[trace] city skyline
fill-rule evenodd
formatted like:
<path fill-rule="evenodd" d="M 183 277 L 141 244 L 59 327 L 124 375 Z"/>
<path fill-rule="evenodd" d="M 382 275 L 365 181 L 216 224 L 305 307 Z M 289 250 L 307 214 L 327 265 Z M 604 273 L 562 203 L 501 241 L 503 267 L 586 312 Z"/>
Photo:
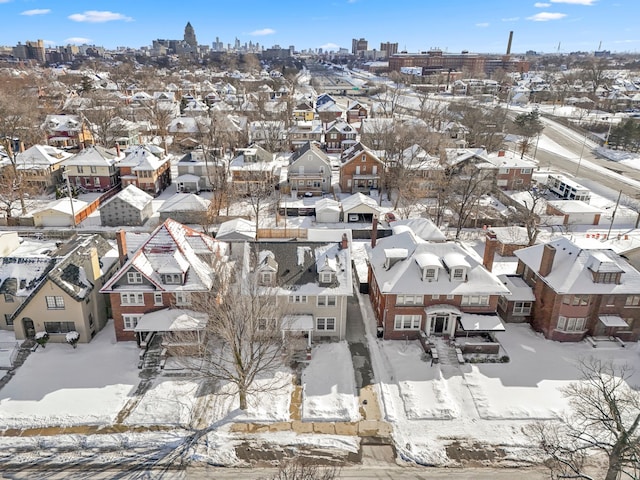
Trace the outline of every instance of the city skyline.
<path fill-rule="evenodd" d="M 0 44 L 9 45 L 42 39 L 46 46 L 74 44 L 92 44 L 111 49 L 121 46 L 137 48 L 151 45 L 154 39 L 182 39 L 186 23 L 191 21 L 200 44 L 211 45 L 218 37 L 225 46 L 238 38 L 242 43 L 257 42 L 266 47 L 278 44 L 284 48 L 294 44 L 297 49 L 351 50 L 351 38 L 363 38 L 369 40 L 369 49 L 378 49 L 381 42 L 397 42 L 400 50 L 414 52 L 436 47 L 453 53 L 463 51 L 501 53 L 506 50 L 509 31 L 515 31 L 512 52 L 521 53 L 530 50 L 548 53 L 604 49 L 616 52 L 637 52 L 640 47 L 640 36 L 634 24 L 640 11 L 640 3 L 635 0 L 555 0 L 533 1 L 493 0 L 486 2 L 463 0 L 440 2 L 429 0 L 403 0 L 392 5 L 380 0 L 337 0 L 323 6 L 315 3 L 280 0 L 274 4 L 256 0 L 239 0 L 231 4 L 198 0 L 186 0 L 180 3 L 180 9 L 164 9 L 146 1 L 126 2 L 121 0 L 97 1 L 83 7 L 60 1 L 0 0 L 0 13 L 5 19 Z"/>

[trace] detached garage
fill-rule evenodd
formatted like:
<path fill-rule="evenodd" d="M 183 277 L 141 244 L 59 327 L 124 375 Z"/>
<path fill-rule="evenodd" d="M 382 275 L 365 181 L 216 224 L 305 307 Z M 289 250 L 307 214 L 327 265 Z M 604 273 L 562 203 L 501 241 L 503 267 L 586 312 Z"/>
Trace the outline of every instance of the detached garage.
<path fill-rule="evenodd" d="M 68 198 L 62 198 L 39 210 L 33 212 L 34 226 L 39 227 L 69 227 L 75 225 L 74 218 L 74 214 L 76 215 L 84 209 L 88 205 L 87 202 L 75 199 L 71 200 Z M 73 201 L 73 211 L 71 206 Z"/>
<path fill-rule="evenodd" d="M 324 198 L 316 202 L 315 207 L 315 214 L 317 223 L 338 223 L 340 220 L 340 204 L 336 201 L 328 198 Z"/>
<path fill-rule="evenodd" d="M 374 216 L 380 218 L 380 211 L 377 202 L 370 197 L 361 193 L 357 193 L 347 198 L 342 201 L 343 221 L 349 223 L 361 222 L 362 223 L 371 223 Z"/>

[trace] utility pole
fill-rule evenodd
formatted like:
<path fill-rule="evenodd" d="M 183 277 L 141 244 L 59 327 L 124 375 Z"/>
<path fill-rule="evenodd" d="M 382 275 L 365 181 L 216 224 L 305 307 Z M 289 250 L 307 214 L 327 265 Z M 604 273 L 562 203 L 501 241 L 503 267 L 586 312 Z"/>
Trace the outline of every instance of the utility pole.
<path fill-rule="evenodd" d="M 68 175 L 66 167 L 63 167 L 63 175 L 65 179 L 66 183 L 68 198 L 69 196 L 71 210 L 72 220 L 72 228 L 76 228 L 76 223 L 72 192 Z"/>
<path fill-rule="evenodd" d="M 605 238 L 609 239 L 610 237 L 610 232 L 611 232 L 615 217 L 618 208 L 622 193 L 622 190 L 620 190 L 612 216 L 609 228 L 607 233 L 607 237 Z"/>

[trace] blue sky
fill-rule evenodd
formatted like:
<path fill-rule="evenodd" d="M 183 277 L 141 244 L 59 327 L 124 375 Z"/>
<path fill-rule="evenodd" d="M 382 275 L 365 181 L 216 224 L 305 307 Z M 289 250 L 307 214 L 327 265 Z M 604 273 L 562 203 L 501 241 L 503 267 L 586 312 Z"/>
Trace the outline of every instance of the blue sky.
<path fill-rule="evenodd" d="M 113 48 L 120 46 L 138 47 L 148 45 L 156 38 L 182 39 L 186 21 L 192 22 L 199 42 L 211 45 L 217 35 L 226 45 L 238 37 L 242 43 L 252 40 L 268 47 L 277 44 L 283 47 L 295 45 L 297 49 L 351 47 L 351 39 L 363 37 L 368 40 L 370 49 L 379 48 L 380 42 L 390 41 L 411 52 L 437 47 L 450 52 L 505 52 L 509 31 L 514 30 L 513 53 L 534 50 L 544 52 L 566 52 L 578 50 L 594 51 L 602 41 L 602 49 L 621 52 L 640 52 L 640 0 L 331 0 L 324 2 L 305 0 L 191 0 L 172 1 L 122 0 L 89 1 L 67 0 L 0 0 L 1 45 L 14 45 L 20 41 L 42 39 L 52 45 L 65 45 L 69 43 L 87 43 Z"/>

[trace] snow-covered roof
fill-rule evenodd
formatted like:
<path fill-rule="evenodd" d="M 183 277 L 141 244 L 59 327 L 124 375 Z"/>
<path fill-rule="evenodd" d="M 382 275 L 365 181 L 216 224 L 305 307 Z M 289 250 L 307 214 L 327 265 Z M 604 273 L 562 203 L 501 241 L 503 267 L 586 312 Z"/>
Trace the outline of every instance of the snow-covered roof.
<path fill-rule="evenodd" d="M 589 250 L 580 248 L 568 239 L 561 237 L 546 244 L 555 249 L 551 272 L 547 276 L 539 278 L 546 283 L 558 294 L 640 294 L 640 273 L 628 261 L 611 250 L 605 249 Z M 515 251 L 516 257 L 532 270 L 538 272 L 545 246 L 541 244 Z M 622 272 L 621 283 L 598 283 L 594 282 L 592 273 L 596 263 L 608 262 L 607 269 L 613 268 Z"/>
<path fill-rule="evenodd" d="M 363 205 L 369 207 L 373 213 L 379 212 L 379 207 L 376 201 L 372 198 L 359 192 L 348 197 L 342 201 L 342 208 L 345 213 L 358 207 Z"/>
<path fill-rule="evenodd" d="M 112 166 L 118 159 L 116 152 L 112 150 L 99 146 L 92 146 L 82 150 L 72 157 L 62 162 L 67 166 Z"/>
<path fill-rule="evenodd" d="M 15 159 L 17 168 L 24 170 L 29 169 L 46 168 L 52 165 L 54 165 L 73 156 L 73 154 L 48 145 L 35 145 L 16 155 Z"/>
<path fill-rule="evenodd" d="M 237 218 L 222 223 L 220 226 L 216 235 L 216 239 L 221 240 L 241 239 L 244 240 L 255 240 L 256 236 L 256 228 L 255 223 L 245 219 Z"/>
<path fill-rule="evenodd" d="M 520 275 L 511 275 L 504 274 L 497 276 L 509 290 L 508 301 L 528 301 L 532 302 L 535 301 L 535 296 L 532 289 L 524 280 Z"/>
<path fill-rule="evenodd" d="M 503 331 L 506 329 L 497 315 L 487 315 L 463 313 L 460 318 L 460 322 L 463 330 L 468 332 L 471 331 Z"/>
<path fill-rule="evenodd" d="M 101 208 L 107 205 L 117 198 L 122 201 L 128 204 L 139 211 L 143 210 L 153 199 L 151 195 L 138 188 L 137 186 L 130 184 L 117 194 L 104 203 Z"/>
<path fill-rule="evenodd" d="M 423 240 L 433 242 L 443 242 L 447 240 L 446 236 L 431 220 L 424 218 L 412 218 L 408 219 L 402 219 L 389 223 L 395 233 L 397 228 L 402 226 L 410 228 L 414 233 L 416 235 Z"/>
<path fill-rule="evenodd" d="M 76 199 L 70 199 L 66 197 L 55 201 L 33 212 L 33 215 L 42 215 L 48 212 L 52 212 L 61 213 L 69 215 L 76 214 L 88 205 L 88 203 L 84 201 Z M 71 204 L 73 204 L 73 211 L 71 205 Z"/>
<path fill-rule="evenodd" d="M 495 295 L 507 294 L 508 290 L 497 277 L 485 268 L 459 244 L 454 242 L 436 243 L 425 242 L 409 230 L 379 240 L 373 249 L 368 248 L 369 263 L 382 293 L 411 294 Z M 428 258 L 423 254 L 429 254 L 437 258 L 449 268 L 464 266 L 466 270 L 466 281 L 452 280 L 446 271 L 441 271 L 433 281 L 427 282 L 423 281 L 423 273 L 416 259 L 416 255 L 421 262 Z M 406 256 L 388 264 L 388 251 L 396 251 L 401 249 L 406 251 Z"/>
<path fill-rule="evenodd" d="M 133 331 L 140 332 L 165 332 L 188 331 L 204 330 L 208 320 L 208 316 L 206 313 L 180 309 L 162 309 L 142 315 Z"/>
<path fill-rule="evenodd" d="M 211 202 L 208 200 L 192 193 L 177 193 L 166 200 L 158 210 L 161 213 L 192 211 L 199 211 L 206 212 L 208 209 Z"/>

